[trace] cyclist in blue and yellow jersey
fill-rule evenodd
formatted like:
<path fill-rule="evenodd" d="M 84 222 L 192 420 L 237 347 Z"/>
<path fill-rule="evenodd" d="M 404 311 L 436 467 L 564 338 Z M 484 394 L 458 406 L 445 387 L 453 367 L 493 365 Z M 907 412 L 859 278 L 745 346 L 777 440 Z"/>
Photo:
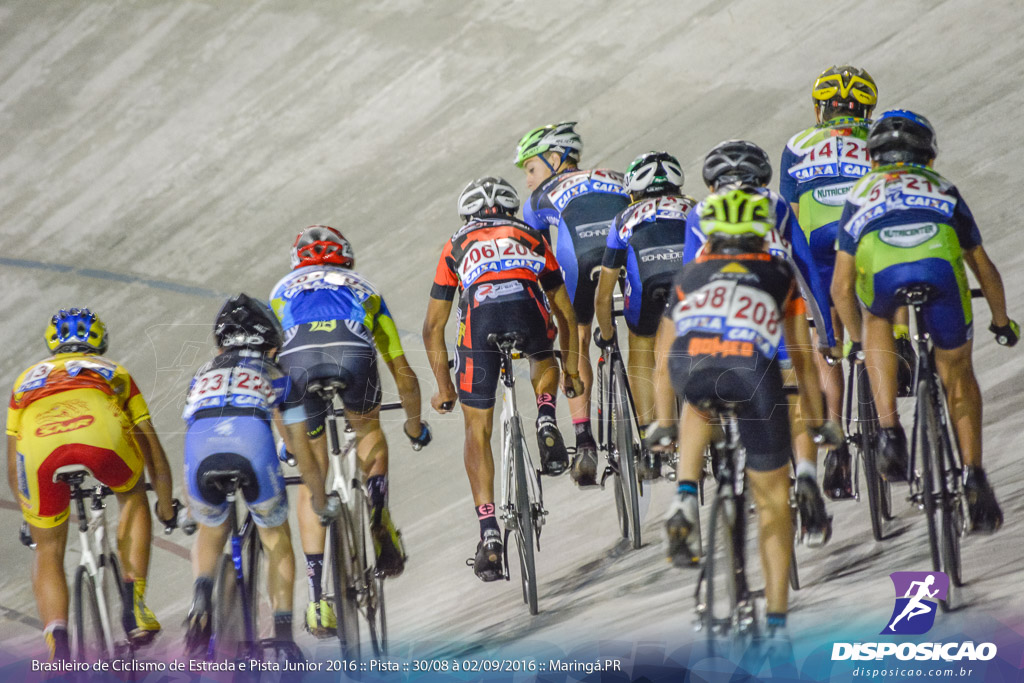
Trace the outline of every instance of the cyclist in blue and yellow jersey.
<path fill-rule="evenodd" d="M 580 358 L 579 372 L 584 384 L 584 393 L 569 401 L 576 437 L 576 452 L 571 469 L 572 478 L 579 486 L 593 486 L 597 481 L 597 450 L 590 423 L 590 397 L 593 375 L 589 357 L 590 340 L 595 308 L 596 279 L 600 269 L 612 220 L 631 203 L 620 173 L 604 169 L 580 170 L 578 164 L 582 151 L 582 141 L 574 129 L 575 122 L 564 122 L 534 129 L 522 137 L 518 144 L 515 163 L 525 172 L 527 188 L 533 193 L 523 208 L 523 220 L 551 242 L 550 233 L 553 228 L 555 254 L 579 326 Z"/>
<path fill-rule="evenodd" d="M 707 154 L 702 172 L 704 181 L 712 191 L 720 191 L 735 183 L 745 183 L 767 198 L 773 210 L 773 228 L 767 235 L 768 252 L 790 263 L 809 312 L 817 328 L 825 330 L 824 341 L 830 346 L 834 343 L 833 330 L 828 310 L 828 289 L 818 276 L 808 244 L 792 210 L 783 198 L 766 187 L 772 176 L 770 161 L 765 151 L 754 143 L 742 140 L 728 140 L 719 144 Z M 826 544 L 831 534 L 831 528 L 820 491 L 816 481 L 817 447 L 802 425 L 801 404 L 793 401 L 790 408 L 791 428 L 796 454 L 797 489 L 803 535 L 806 543 L 811 546 Z M 703 230 L 701 214 L 702 205 L 698 204 L 688 217 L 684 263 L 691 262 L 703 247 L 707 238 Z M 777 349 L 785 383 L 790 384 L 796 382 L 787 348 L 796 342 L 788 339 Z"/>
<path fill-rule="evenodd" d="M 807 239 L 814 265 L 825 288 L 830 288 L 835 261 L 838 224 L 848 191 L 853 184 L 871 169 L 866 141 L 871 114 L 878 101 L 876 83 L 867 72 L 852 66 L 833 66 L 820 73 L 813 86 L 812 96 L 817 124 L 791 137 L 782 153 L 780 193 L 791 206 Z M 851 457 L 845 443 L 826 455 L 823 479 L 824 493 L 834 499 L 853 498 Z M 833 362 L 840 354 L 834 353 L 831 365 L 822 357 L 818 362 L 830 415 L 839 420 L 842 412 L 844 385 L 841 363 Z M 899 345 L 910 359 L 913 355 L 905 324 L 898 327 Z M 841 327 L 830 297 L 829 307 L 822 310 L 825 315 L 829 315 L 841 340 Z"/>
<path fill-rule="evenodd" d="M 935 351 L 935 360 L 966 469 L 965 485 L 972 531 L 994 531 L 1002 525 L 1002 513 L 982 467 L 982 398 L 972 365 L 973 319 L 970 290 L 964 264 L 975 274 L 992 313 L 990 330 L 1001 344 L 1013 346 L 1019 338 L 1019 325 L 1008 318 L 1001 276 L 981 244 L 981 236 L 972 214 L 956 187 L 931 168 L 937 153 L 936 135 L 930 121 L 905 109 L 884 112 L 870 127 L 867 139 L 873 170 L 855 184 L 849 193 L 840 223 L 839 244 L 831 295 L 854 344 L 863 343 L 865 361 L 873 371 L 871 385 L 881 425 L 878 448 L 880 472 L 891 482 L 907 479 L 908 456 L 906 438 L 897 413 L 897 366 L 891 327 L 893 315 L 900 306 L 893 296 L 900 287 L 927 282 L 939 291 L 924 307 L 924 321 Z"/>
<path fill-rule="evenodd" d="M 292 620 L 295 565 L 288 519 L 288 499 L 270 422 L 274 419 L 311 493 L 313 509 L 325 515 L 328 499 L 337 507 L 337 499 L 325 497 L 323 476 L 306 437 L 306 415 L 301 397 L 273 358 L 284 338 L 280 323 L 266 304 L 241 294 L 228 299 L 217 314 L 214 327 L 217 356 L 199 369 L 190 383 L 183 414 L 186 424 L 184 467 L 191 514 L 199 524 L 192 555 L 195 580 L 193 601 L 187 618 L 186 655 L 201 660 L 207 655 L 212 629 L 212 594 L 217 564 L 230 531 L 228 523 L 229 505 L 224 492 L 204 478 L 209 471 L 239 470 L 241 474 L 240 491 L 252 515 L 268 560 L 267 589 L 274 617 L 274 638 L 287 656 L 295 656 Z"/>
<path fill-rule="evenodd" d="M 753 186 L 729 185 L 700 203 L 702 229 L 708 237 L 708 249 L 677 272 L 670 300 L 657 334 L 655 384 L 657 423 L 647 430 L 650 447 L 666 450 L 673 440 L 679 443 L 678 492 L 670 507 L 666 527 L 669 555 L 679 566 L 697 562 L 701 554 L 697 486 L 703 467 L 711 416 L 696 406 L 715 399 L 736 403 L 739 435 L 746 452 L 746 475 L 757 509 L 769 628 L 777 636 L 784 632 L 788 601 L 788 575 L 793 538 L 789 497 L 792 445 L 788 419 L 775 407 L 786 402 L 777 350 L 785 335 L 796 376 L 804 418 L 814 433 L 830 440 L 841 438 L 834 424 L 826 427 L 803 301 L 792 266 L 785 260 L 768 253 L 766 240 L 775 222 L 771 200 Z M 675 406 L 677 397 L 690 406 L 676 423 Z"/>
<path fill-rule="evenodd" d="M 52 356 L 29 367 L 16 380 L 9 404 L 6 427 L 8 480 L 12 492 L 18 497 L 35 546 L 32 584 L 50 659 L 69 659 L 68 629 L 68 589 L 63 564 L 68 531 L 70 489 L 65 483 L 53 481 L 56 469 L 72 465 L 84 465 L 96 479 L 112 489 L 120 507 L 117 543 L 125 584 L 124 593 L 133 599 L 125 602 L 121 620 L 126 633 L 137 646 L 149 643 L 162 628 L 144 601 L 150 556 L 151 522 L 143 473 L 145 465 L 157 496 L 156 514 L 166 527 L 176 522 L 170 467 L 150 419 L 149 409 L 132 376 L 123 366 L 103 356 L 109 344 L 105 324 L 88 309 L 70 308 L 52 316 L 43 338 Z"/>
<path fill-rule="evenodd" d="M 376 358 L 377 350 L 394 378 L 405 413 L 404 432 L 413 444 L 426 445 L 432 438 L 428 427 L 421 419 L 421 401 L 418 381 L 404 354 L 395 324 L 382 297 L 371 283 L 353 271 L 354 257 L 350 243 L 340 232 L 328 226 L 313 225 L 298 234 L 291 250 L 292 271 L 272 289 L 271 304 L 285 331 L 285 340 L 277 360 L 304 397 L 308 431 L 320 467 L 327 472 L 326 405 L 317 397 L 304 391 L 312 380 L 336 378 L 344 380 L 348 387 L 340 394 L 349 425 L 356 431 L 357 453 L 366 478 L 367 495 L 372 509 L 371 526 L 378 573 L 395 577 L 404 570 L 405 554 L 388 509 L 388 448 L 379 418 L 381 391 Z M 334 631 L 336 620 L 329 602 L 321 597 L 321 581 L 325 531 L 312 507 L 307 487 L 299 490 L 298 516 L 309 581 L 310 598 L 305 625 L 315 636 L 326 637 Z"/>
<path fill-rule="evenodd" d="M 562 359 L 561 386 L 568 398 L 583 391 L 579 374 L 577 325 L 558 267 L 547 241 L 536 231 L 515 217 L 521 202 L 515 190 L 505 179 L 487 176 L 468 183 L 460 195 L 457 209 L 464 224 L 444 245 L 438 263 L 423 326 L 423 341 L 438 388 L 430 403 L 441 414 L 452 410 L 457 399 L 461 403 L 465 426 L 464 464 L 471 488 L 481 536 L 471 564 L 477 577 L 488 582 L 504 578 L 504 550 L 494 502 L 494 462 L 490 444 L 494 418 L 495 394 L 500 375 L 500 354 L 488 338 L 489 334 L 520 333 L 524 340 L 519 351 L 529 360 L 531 382 L 536 396 L 537 414 L 536 426 L 542 474 L 560 475 L 568 466 L 567 454 L 557 427 L 555 404 L 561 374 L 553 350 L 557 320 Z M 457 386 L 452 381 L 444 332 L 456 295 L 458 328 L 455 359 Z"/>
<path fill-rule="evenodd" d="M 672 278 L 678 270 L 684 248 L 686 217 L 697 201 L 681 192 L 684 174 L 677 158 L 665 152 L 652 151 L 639 155 L 627 169 L 624 183 L 634 202 L 616 216 L 608 234 L 596 299 L 596 316 L 601 330 L 594 342 L 603 349 L 614 341 L 612 302 L 614 287 L 624 269 L 624 303 L 623 314 L 629 333 L 628 377 L 642 436 L 653 417 L 652 383 L 654 338 L 671 289 Z M 651 459 L 643 458 L 639 470 L 644 479 L 660 477 L 659 455 Z"/>

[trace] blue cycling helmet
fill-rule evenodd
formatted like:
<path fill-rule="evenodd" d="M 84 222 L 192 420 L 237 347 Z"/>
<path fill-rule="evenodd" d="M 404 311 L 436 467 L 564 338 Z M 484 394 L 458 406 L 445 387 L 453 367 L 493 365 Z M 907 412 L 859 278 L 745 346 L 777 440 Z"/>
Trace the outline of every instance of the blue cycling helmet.
<path fill-rule="evenodd" d="M 51 319 L 43 337 L 51 353 L 90 352 L 101 354 L 106 351 L 108 344 L 108 337 L 105 326 L 98 316 L 86 308 L 60 309 Z"/>
<path fill-rule="evenodd" d="M 895 109 L 883 112 L 871 125 L 866 142 L 871 159 L 881 164 L 904 163 L 926 164 L 936 158 L 938 151 L 935 130 L 927 118 L 908 110 Z"/>

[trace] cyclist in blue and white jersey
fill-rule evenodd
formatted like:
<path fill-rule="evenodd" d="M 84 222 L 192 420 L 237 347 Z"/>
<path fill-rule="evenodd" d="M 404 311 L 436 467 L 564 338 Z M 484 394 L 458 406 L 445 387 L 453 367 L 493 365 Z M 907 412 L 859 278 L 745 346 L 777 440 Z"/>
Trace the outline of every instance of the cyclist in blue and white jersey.
<path fill-rule="evenodd" d="M 321 399 L 305 391 L 307 384 L 318 379 L 342 379 L 348 387 L 340 394 L 348 423 L 355 430 L 357 454 L 366 477 L 366 491 L 371 507 L 371 529 L 376 557 L 376 571 L 385 576 L 396 576 L 404 570 L 405 554 L 388 508 L 388 447 L 379 419 L 381 391 L 376 359 L 378 351 L 394 378 L 405 414 L 404 433 L 415 444 L 426 445 L 432 437 L 426 424 L 422 422 L 419 383 L 403 352 L 396 326 L 381 295 L 371 283 L 353 271 L 354 257 L 350 243 L 340 232 L 328 226 L 313 225 L 299 233 L 292 248 L 292 272 L 282 278 L 272 291 L 271 304 L 285 331 L 285 341 L 279 356 L 280 365 L 304 394 L 308 434 L 320 465 L 326 472 L 327 444 L 325 425 L 326 406 Z M 320 595 L 325 532 L 309 504 L 309 493 L 303 486 L 299 494 L 298 515 L 303 549 L 306 555 L 310 597 L 306 618 L 307 630 L 319 637 L 329 636 L 335 629 L 335 616 L 329 602 Z"/>
<path fill-rule="evenodd" d="M 555 253 L 578 324 L 580 365 L 578 370 L 584 385 L 584 392 L 569 401 L 576 437 L 576 453 L 571 468 L 571 476 L 580 487 L 595 485 L 597 472 L 597 450 L 590 424 L 590 397 L 593 375 L 589 357 L 589 350 L 594 313 L 596 281 L 604 254 L 607 235 L 613 218 L 630 203 L 621 173 L 604 169 L 582 170 L 578 168 L 583 143 L 574 129 L 575 122 L 565 122 L 536 128 L 524 135 L 517 146 L 516 163 L 526 174 L 526 184 L 532 195 L 523 207 L 523 221 L 541 233 L 551 243 L 550 234 L 553 228 Z"/>
<path fill-rule="evenodd" d="M 191 514 L 198 523 L 198 536 L 191 552 L 195 579 L 193 602 L 187 618 L 186 654 L 193 658 L 205 658 L 210 643 L 213 607 L 212 593 L 217 565 L 230 530 L 227 522 L 230 504 L 222 491 L 203 481 L 206 472 L 238 469 L 242 474 L 240 492 L 253 516 L 268 561 L 267 588 L 273 611 L 275 641 L 293 646 L 292 619 L 295 566 L 288 519 L 288 499 L 270 423 L 274 418 L 312 494 L 312 507 L 323 514 L 327 505 L 322 472 L 317 466 L 305 434 L 306 414 L 300 397 L 273 358 L 283 339 L 280 325 L 266 304 L 242 294 L 229 298 L 217 315 L 214 331 L 218 355 L 199 369 L 191 381 L 183 414 L 186 424 L 184 467 Z"/>
<path fill-rule="evenodd" d="M 697 201 L 681 192 L 684 174 L 677 158 L 665 152 L 652 151 L 640 155 L 628 167 L 624 182 L 634 202 L 616 216 L 608 235 L 596 297 L 596 316 L 601 330 L 594 340 L 598 347 L 605 348 L 614 341 L 612 299 L 615 285 L 624 269 L 624 303 L 623 314 L 629 333 L 628 377 L 642 438 L 647 426 L 653 419 L 653 396 L 654 340 L 684 248 L 686 217 Z M 640 473 L 643 478 L 657 478 L 661 472 L 656 454 L 649 462 L 646 457 L 641 460 Z"/>

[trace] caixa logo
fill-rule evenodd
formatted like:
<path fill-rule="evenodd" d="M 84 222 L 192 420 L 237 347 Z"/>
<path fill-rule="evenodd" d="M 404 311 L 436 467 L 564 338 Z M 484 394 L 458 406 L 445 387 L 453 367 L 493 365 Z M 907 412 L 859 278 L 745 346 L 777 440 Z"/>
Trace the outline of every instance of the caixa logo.
<path fill-rule="evenodd" d="M 947 598 L 949 586 L 948 576 L 942 572 L 895 572 L 890 575 L 895 591 L 895 602 L 892 613 L 880 635 L 923 635 L 933 627 L 938 609 L 938 601 Z M 992 643 L 944 642 L 901 643 L 895 642 L 833 643 L 831 660 L 880 660 L 893 655 L 900 660 L 989 660 L 995 657 L 998 648 Z"/>

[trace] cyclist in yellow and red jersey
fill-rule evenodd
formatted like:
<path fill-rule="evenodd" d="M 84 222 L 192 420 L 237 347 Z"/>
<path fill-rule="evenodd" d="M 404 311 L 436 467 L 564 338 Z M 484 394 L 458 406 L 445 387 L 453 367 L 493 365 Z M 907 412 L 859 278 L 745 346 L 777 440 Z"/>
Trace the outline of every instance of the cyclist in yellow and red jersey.
<path fill-rule="evenodd" d="M 520 205 L 516 190 L 502 178 L 484 177 L 468 184 L 459 197 L 459 213 L 467 223 L 446 243 L 439 261 L 423 328 L 424 345 L 439 388 L 430 403 L 438 412 L 450 412 L 456 399 L 462 402 L 466 433 L 464 458 L 480 526 L 480 538 L 473 564 L 476 575 L 486 582 L 504 578 L 502 565 L 503 549 L 494 507 L 494 463 L 490 445 L 496 389 L 500 370 L 500 353 L 486 340 L 491 333 L 521 332 L 525 341 L 520 349 L 529 360 L 538 409 L 537 432 L 542 472 L 551 475 L 561 474 L 568 466 L 567 453 L 555 420 L 555 397 L 559 382 L 558 366 L 553 353 L 555 331 L 551 318 L 553 313 L 558 322 L 563 365 L 562 389 L 570 399 L 584 390 L 578 371 L 578 334 L 576 320 L 562 278 L 549 245 L 539 233 L 514 217 Z M 458 311 L 459 329 L 456 353 L 457 389 L 451 378 L 443 332 L 457 291 L 460 295 Z"/>
<path fill-rule="evenodd" d="M 102 356 L 109 343 L 104 323 L 88 309 L 59 310 L 51 319 L 45 335 L 46 345 L 54 355 L 29 367 L 16 380 L 10 400 L 7 419 L 9 485 L 18 498 L 35 543 L 33 588 L 51 659 L 68 659 L 68 594 L 64 558 L 68 529 L 70 490 L 66 484 L 53 481 L 56 469 L 70 465 L 84 465 L 97 479 L 115 492 L 120 508 L 117 543 L 124 573 L 125 593 L 134 597 L 125 603 L 122 620 L 126 633 L 138 646 L 150 642 L 160 630 L 160 625 L 144 601 L 150 551 L 151 519 L 142 472 L 145 464 L 158 497 L 156 512 L 165 525 L 172 525 L 176 518 L 169 464 L 151 423 L 148 407 L 134 380 L 124 367 Z"/>

